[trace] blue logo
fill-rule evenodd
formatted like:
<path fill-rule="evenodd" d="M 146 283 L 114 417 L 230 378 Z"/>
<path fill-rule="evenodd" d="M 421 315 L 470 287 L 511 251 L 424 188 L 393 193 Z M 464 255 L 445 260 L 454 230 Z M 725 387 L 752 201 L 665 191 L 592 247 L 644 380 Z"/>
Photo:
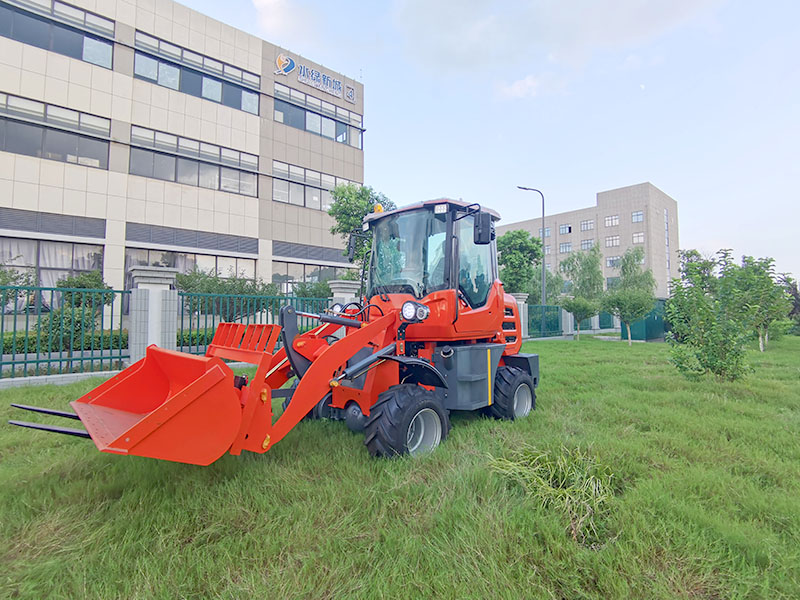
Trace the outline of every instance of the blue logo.
<path fill-rule="evenodd" d="M 277 68 L 274 74 L 279 75 L 287 75 L 294 70 L 296 65 L 294 60 L 282 53 L 277 56 L 276 61 L 276 66 Z"/>

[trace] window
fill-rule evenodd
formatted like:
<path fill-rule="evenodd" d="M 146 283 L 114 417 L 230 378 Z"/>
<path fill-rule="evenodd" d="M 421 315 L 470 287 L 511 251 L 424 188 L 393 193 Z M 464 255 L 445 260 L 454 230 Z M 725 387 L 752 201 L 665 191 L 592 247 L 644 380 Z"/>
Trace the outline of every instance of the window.
<path fill-rule="evenodd" d="M 458 239 L 458 287 L 466 296 L 472 308 L 482 306 L 486 303 L 494 277 L 492 271 L 491 244 L 480 245 L 474 244 L 474 216 L 470 215 L 456 222 L 456 235 Z M 438 270 L 434 267 L 428 271 L 432 279 L 436 279 L 435 274 Z M 435 253 L 429 253 L 429 260 L 434 260 Z M 444 244 L 444 235 L 442 235 L 442 247 Z"/>
<path fill-rule="evenodd" d="M 585 240 L 581 240 L 581 250 L 590 250 L 594 245 L 594 239 L 583 239 Z"/>
<path fill-rule="evenodd" d="M 643 244 L 644 242 L 644 233 L 642 232 L 636 232 L 638 233 L 633 233 L 632 238 L 632 243 L 635 244 Z"/>
<path fill-rule="evenodd" d="M 294 128 L 301 129 L 362 150 L 361 116 L 299 91 L 275 82 L 274 89 L 274 120 Z"/>
<path fill-rule="evenodd" d="M 594 220 L 585 220 L 580 222 L 580 230 L 583 231 L 589 231 L 594 229 Z"/>
<path fill-rule="evenodd" d="M 0 35 L 37 47 L 110 69 L 112 68 L 113 43 L 109 41 L 92 35 L 79 29 L 57 22 L 46 16 L 34 15 L 21 8 L 4 5 L 0 5 Z M 68 19 L 80 27 L 99 32 L 113 38 L 114 34 L 114 22 L 56 1 L 54 10 L 52 6 L 41 7 L 60 19 Z"/>
<path fill-rule="evenodd" d="M 605 219 L 605 226 L 608 227 L 615 226 L 619 225 L 619 215 L 614 215 L 610 216 L 606 216 Z"/>
<path fill-rule="evenodd" d="M 131 126 L 131 157 L 129 171 L 133 174 L 173 181 L 184 184 L 225 191 L 251 196 L 257 196 L 257 181 L 258 157 L 243 152 L 136 126 Z M 219 165 L 210 162 L 231 166 L 221 170 Z M 143 146 L 159 151 L 155 152 L 137 146 Z"/>
<path fill-rule="evenodd" d="M 131 268 L 138 266 L 156 266 L 176 268 L 181 274 L 187 274 L 196 269 L 218 275 L 223 278 L 229 278 L 235 275 L 242 278 L 255 280 L 255 259 L 190 253 L 178 251 L 153 250 L 134 248 L 125 248 L 125 289 L 131 289 L 132 283 Z"/>
<path fill-rule="evenodd" d="M 328 210 L 332 201 L 330 192 L 336 185 L 346 185 L 353 182 L 316 171 L 278 161 L 273 161 L 272 171 L 273 181 L 273 188 L 272 201 L 277 202 L 289 203 L 319 210 Z"/>
<path fill-rule="evenodd" d="M 549 245 L 545 245 L 544 252 L 545 255 L 547 255 L 551 254 L 551 246 Z"/>
<path fill-rule="evenodd" d="M 572 251 L 572 247 L 571 242 L 567 242 L 563 243 L 559 243 L 559 253 L 569 253 Z"/>
<path fill-rule="evenodd" d="M 610 257 L 606 257 L 606 267 L 612 268 L 616 268 L 619 266 L 620 256 L 614 256 Z"/>
<path fill-rule="evenodd" d="M 34 284 L 44 287 L 55 287 L 56 282 L 68 276 L 94 270 L 103 270 L 103 245 L 45 241 L 0 237 L 0 266 L 29 273 L 34 278 Z M 41 294 L 42 301 L 47 308 L 58 308 L 49 305 L 52 297 L 54 305 L 58 298 L 49 294 Z"/>
<path fill-rule="evenodd" d="M 259 114 L 259 95 L 255 92 L 247 90 L 238 85 L 213 77 L 204 74 L 197 70 L 155 57 L 136 50 L 134 62 L 134 74 L 136 78 L 144 79 L 156 84 L 191 95 L 202 98 L 253 114 Z M 137 45 L 142 46 L 140 42 L 137 32 Z"/>
<path fill-rule="evenodd" d="M 608 277 L 607 280 L 606 286 L 608 290 L 610 290 L 617 286 L 619 282 L 620 278 L 618 277 Z"/>
<path fill-rule="evenodd" d="M 559 226 L 559 234 L 561 235 L 565 235 L 571 233 L 572 231 L 571 225 L 567 224 L 563 224 Z"/>
<path fill-rule="evenodd" d="M 639 222 L 643 222 L 643 211 L 635 211 L 633 212 L 632 213 L 632 222 L 635 223 Z"/>
<path fill-rule="evenodd" d="M 605 247 L 618 247 L 620 244 L 620 237 L 619 235 L 615 235 L 613 236 L 609 236 L 605 238 Z"/>
<path fill-rule="evenodd" d="M 550 227 L 546 227 L 548 228 L 545 228 L 544 237 L 550 237 L 551 233 Z M 538 231 L 539 238 L 542 239 L 542 228 L 539 228 Z"/>
<path fill-rule="evenodd" d="M 108 142 L 73 133 L 4 118 L 0 116 L 0 150 L 13 153 L 107 169 L 108 165 Z"/>

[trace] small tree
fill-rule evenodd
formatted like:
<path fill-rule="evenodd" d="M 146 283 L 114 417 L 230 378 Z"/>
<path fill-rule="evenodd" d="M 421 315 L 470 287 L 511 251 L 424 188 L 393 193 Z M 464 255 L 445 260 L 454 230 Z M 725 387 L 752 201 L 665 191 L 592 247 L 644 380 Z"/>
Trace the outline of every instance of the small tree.
<path fill-rule="evenodd" d="M 758 338 L 760 351 L 764 352 L 768 344 L 770 327 L 775 322 L 786 318 L 792 310 L 792 305 L 784 287 L 779 282 L 774 271 L 774 261 L 770 258 L 764 258 L 756 259 L 749 256 L 744 256 L 740 267 L 731 266 L 730 273 L 735 279 L 734 283 L 737 295 L 741 302 L 741 318 L 746 321 L 755 332 Z"/>
<path fill-rule="evenodd" d="M 540 239 L 533 236 L 525 230 L 509 230 L 497 239 L 498 263 L 500 267 L 500 278 L 504 285 L 505 290 L 510 293 L 523 292 L 528 292 L 534 277 L 534 266 L 542 261 L 542 243 Z"/>
<path fill-rule="evenodd" d="M 573 253 L 565 260 L 561 264 L 562 269 L 572 284 L 570 292 L 571 296 L 562 300 L 561 305 L 568 312 L 572 314 L 576 321 L 577 333 L 577 339 L 580 340 L 580 322 L 595 315 L 599 312 L 601 298 L 603 291 L 603 277 L 601 267 L 601 256 L 599 248 L 594 246 L 591 250 Z"/>
<path fill-rule="evenodd" d="M 800 291 L 797 281 L 787 274 L 780 275 L 780 282 L 789 298 L 791 305 L 791 309 L 788 316 L 794 323 L 790 332 L 800 336 Z"/>
<path fill-rule="evenodd" d="M 356 239 L 356 244 L 353 262 L 362 270 L 371 248 L 371 237 L 367 234 L 362 234 L 362 224 L 364 217 L 374 211 L 375 205 L 380 203 L 384 210 L 391 210 L 396 208 L 395 204 L 384 195 L 367 186 L 350 185 L 338 186 L 332 191 L 332 203 L 328 210 L 328 214 L 335 220 L 335 224 L 330 228 L 331 233 L 340 235 L 347 245 L 352 234 L 361 234 Z"/>
<path fill-rule="evenodd" d="M 692 378 L 711 373 L 722 379 L 733 380 L 743 376 L 749 369 L 745 362 L 748 324 L 741 319 L 741 302 L 736 292 L 728 253 L 722 250 L 716 259 L 704 259 L 696 250 L 681 251 L 680 278 L 672 280 L 670 297 L 666 304 L 666 314 L 672 328 L 666 337 L 670 345 L 671 362 L 686 376 Z"/>
<path fill-rule="evenodd" d="M 546 269 L 542 263 L 535 269 L 535 274 L 529 286 L 528 291 L 530 295 L 528 300 L 529 304 L 542 304 L 541 283 L 541 272 L 544 267 L 545 270 L 545 284 L 546 302 L 553 304 L 557 304 L 559 298 L 563 292 L 564 286 L 564 279 L 557 273 Z"/>
<path fill-rule="evenodd" d="M 645 317 L 653 308 L 655 300 L 654 292 L 656 283 L 651 271 L 641 269 L 641 263 L 645 252 L 639 247 L 628 249 L 620 260 L 620 276 L 615 286 L 607 291 L 601 303 L 604 310 L 618 317 L 626 327 L 629 346 L 632 346 L 631 331 L 631 323 Z"/>

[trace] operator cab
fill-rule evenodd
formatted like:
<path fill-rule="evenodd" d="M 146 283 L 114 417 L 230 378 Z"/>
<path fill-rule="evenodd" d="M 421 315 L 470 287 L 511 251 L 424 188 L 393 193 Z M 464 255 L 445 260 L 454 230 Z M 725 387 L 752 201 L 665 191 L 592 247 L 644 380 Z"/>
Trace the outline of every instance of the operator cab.
<path fill-rule="evenodd" d="M 436 291 L 453 289 L 457 290 L 458 296 L 472 308 L 478 308 L 486 304 L 491 287 L 497 278 L 494 221 L 499 219 L 499 215 L 478 205 L 447 199 L 440 199 L 423 202 L 388 212 L 371 213 L 364 219 L 364 229 L 371 232 L 373 241 L 367 276 L 366 298 L 391 294 L 408 294 L 419 300 Z"/>

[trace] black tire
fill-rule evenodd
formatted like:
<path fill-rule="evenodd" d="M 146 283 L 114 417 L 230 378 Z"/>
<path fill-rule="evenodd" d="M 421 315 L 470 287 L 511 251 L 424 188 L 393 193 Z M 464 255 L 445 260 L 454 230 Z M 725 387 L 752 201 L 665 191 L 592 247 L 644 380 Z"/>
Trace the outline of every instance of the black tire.
<path fill-rule="evenodd" d="M 450 425 L 448 415 L 435 393 L 415 384 L 403 384 L 393 386 L 379 395 L 377 403 L 372 407 L 365 425 L 365 444 L 373 457 L 391 457 L 407 454 L 418 455 L 432 451 L 446 438 Z"/>
<path fill-rule="evenodd" d="M 486 414 L 498 419 L 511 420 L 528 416 L 531 411 L 535 409 L 535 388 L 531 377 L 519 367 L 502 366 L 497 369 L 495 380 L 493 403 L 486 408 Z M 530 391 L 529 399 L 525 398 L 526 394 L 525 387 Z M 524 405 L 528 405 L 527 410 Z"/>

